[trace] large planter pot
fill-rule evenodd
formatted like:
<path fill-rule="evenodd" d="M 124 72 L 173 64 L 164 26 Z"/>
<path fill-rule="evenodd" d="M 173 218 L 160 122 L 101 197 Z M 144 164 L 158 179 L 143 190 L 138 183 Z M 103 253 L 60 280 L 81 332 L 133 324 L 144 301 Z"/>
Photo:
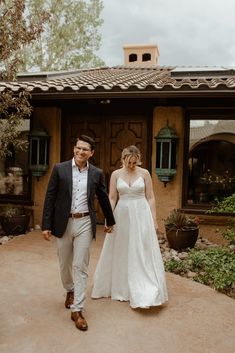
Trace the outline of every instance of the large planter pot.
<path fill-rule="evenodd" d="M 26 233 L 27 230 L 29 225 L 30 217 L 29 215 L 16 215 L 9 217 L 7 217 L 3 215 L 1 215 L 0 218 L 1 225 L 3 230 L 6 234 L 7 235 L 17 235 Z"/>
<path fill-rule="evenodd" d="M 172 229 L 166 229 L 166 236 L 170 247 L 176 250 L 181 250 L 187 248 L 193 248 L 197 240 L 199 232 L 199 228 L 198 227 L 196 228 L 185 229 L 179 230 L 181 229 L 176 230 L 171 228 Z"/>

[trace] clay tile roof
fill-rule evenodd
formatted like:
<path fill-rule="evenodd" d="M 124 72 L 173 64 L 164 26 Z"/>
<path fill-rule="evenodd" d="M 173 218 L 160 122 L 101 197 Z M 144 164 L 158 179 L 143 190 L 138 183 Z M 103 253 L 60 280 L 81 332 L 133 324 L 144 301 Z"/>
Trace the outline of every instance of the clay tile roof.
<path fill-rule="evenodd" d="M 31 93 L 77 92 L 106 92 L 121 92 L 134 91 L 138 92 L 149 91 L 157 92 L 162 91 L 190 91 L 205 90 L 209 91 L 220 90 L 226 90 L 235 91 L 235 70 L 232 68 L 225 68 L 221 67 L 215 68 L 210 68 L 204 67 L 198 68 L 153 66 L 149 67 L 117 66 L 119 67 L 104 67 L 100 68 L 79 70 L 70 72 L 48 72 L 20 74 L 17 82 L 0 82 L 0 92 L 7 88 L 16 92 L 22 88 L 28 89 Z"/>

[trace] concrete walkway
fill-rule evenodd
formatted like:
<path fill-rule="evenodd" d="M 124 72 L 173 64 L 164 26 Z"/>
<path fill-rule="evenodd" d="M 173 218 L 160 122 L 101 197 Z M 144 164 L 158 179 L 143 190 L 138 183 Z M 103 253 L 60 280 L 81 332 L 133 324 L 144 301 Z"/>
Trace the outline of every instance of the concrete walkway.
<path fill-rule="evenodd" d="M 42 239 L 40 232 L 33 232 L 15 238 L 4 245 L 0 245 L 0 298 L 1 302 L 0 317 L 0 353 L 6 353 L 235 353 L 235 300 L 218 293 L 207 287 L 172 274 L 167 274 L 167 281 L 169 293 L 169 303 L 160 308 L 154 308 L 147 310 L 132 310 L 127 303 L 114 301 L 107 299 L 92 300 L 90 296 L 92 283 L 92 275 L 99 255 L 103 240 L 103 233 L 99 231 L 97 241 L 93 242 L 90 269 L 86 315 L 90 329 L 86 332 L 78 331 L 70 319 L 70 312 L 64 308 L 64 295 L 59 276 L 55 241 L 47 242 Z"/>

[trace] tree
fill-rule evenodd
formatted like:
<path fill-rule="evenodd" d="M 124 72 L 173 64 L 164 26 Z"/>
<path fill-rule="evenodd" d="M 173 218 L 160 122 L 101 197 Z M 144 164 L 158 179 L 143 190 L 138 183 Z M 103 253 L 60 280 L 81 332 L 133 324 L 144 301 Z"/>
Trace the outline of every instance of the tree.
<path fill-rule="evenodd" d="M 0 0 L 0 80 L 15 80 L 17 72 L 21 64 L 21 59 L 20 52 L 25 49 L 25 47 L 37 39 L 43 30 L 43 24 L 49 19 L 49 15 L 44 10 L 37 12 L 26 14 L 25 4 L 26 0 Z"/>
<path fill-rule="evenodd" d="M 43 24 L 48 20 L 49 16 L 44 10 L 33 17 L 31 14 L 26 15 L 25 6 L 25 0 L 0 0 L 0 81 L 14 81 L 16 78 L 17 71 L 21 64 L 21 60 L 20 53 L 26 45 L 37 39 L 39 35 L 43 30 Z M 23 89 L 17 96 L 9 89 L 0 93 L 0 131 L 1 135 L 0 144 L 0 160 L 11 153 L 9 146 L 13 145 L 16 148 L 22 149 L 26 146 L 27 142 L 19 138 L 20 132 L 20 128 L 23 124 L 25 118 L 29 117 L 32 111 L 29 101 L 30 94 Z"/>
<path fill-rule="evenodd" d="M 27 8 L 30 13 L 34 13 L 38 10 L 43 11 L 43 9 L 50 13 L 50 20 L 46 25 L 45 31 L 41 32 L 38 40 L 32 44 L 30 48 L 22 54 L 24 64 L 22 67 L 23 71 L 36 70 L 43 71 L 68 70 L 101 65 L 105 64 L 93 53 L 100 48 L 101 38 L 98 31 L 103 21 L 100 17 L 101 12 L 103 8 L 102 0 L 26 0 Z"/>

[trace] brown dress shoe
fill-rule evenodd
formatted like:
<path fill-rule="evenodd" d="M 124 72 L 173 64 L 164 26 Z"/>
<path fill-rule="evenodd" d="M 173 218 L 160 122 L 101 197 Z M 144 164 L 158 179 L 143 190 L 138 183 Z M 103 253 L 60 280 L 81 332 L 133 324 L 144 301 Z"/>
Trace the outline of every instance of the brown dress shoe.
<path fill-rule="evenodd" d="M 76 326 L 79 330 L 86 331 L 88 329 L 88 325 L 81 311 L 77 311 L 75 312 L 71 312 L 71 320 L 73 320 L 74 321 Z"/>
<path fill-rule="evenodd" d="M 74 292 L 67 292 L 65 303 L 65 307 L 68 309 L 70 309 L 70 306 L 73 304 L 74 300 Z"/>

